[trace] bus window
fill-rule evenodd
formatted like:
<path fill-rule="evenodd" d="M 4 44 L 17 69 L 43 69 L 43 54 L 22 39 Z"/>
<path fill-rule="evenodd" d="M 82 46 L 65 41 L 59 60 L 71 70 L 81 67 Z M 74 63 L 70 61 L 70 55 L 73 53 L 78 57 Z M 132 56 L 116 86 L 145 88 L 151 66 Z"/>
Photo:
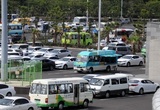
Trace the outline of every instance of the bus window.
<path fill-rule="evenodd" d="M 81 92 L 87 92 L 89 89 L 89 84 L 87 83 L 80 83 L 80 88 Z"/>

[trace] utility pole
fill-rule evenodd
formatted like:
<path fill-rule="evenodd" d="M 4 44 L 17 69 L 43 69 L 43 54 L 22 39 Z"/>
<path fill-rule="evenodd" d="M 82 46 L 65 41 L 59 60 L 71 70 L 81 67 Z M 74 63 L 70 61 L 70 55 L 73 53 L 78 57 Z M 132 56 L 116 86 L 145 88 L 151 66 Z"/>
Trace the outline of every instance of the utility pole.
<path fill-rule="evenodd" d="M 8 38 L 8 28 L 7 23 L 8 25 L 7 18 L 8 14 L 7 13 L 7 0 L 1 0 L 1 5 L 2 9 L 1 12 L 2 26 L 2 38 L 1 43 L 2 47 L 1 62 L 1 79 L 2 81 L 6 81 L 8 78 L 8 68 L 7 64 L 8 58 L 8 40 L 7 42 Z"/>
<path fill-rule="evenodd" d="M 100 37 L 101 31 L 100 33 L 101 29 L 101 0 L 99 0 L 99 13 L 98 20 L 99 18 L 98 27 L 98 50 L 100 50 Z"/>
<path fill-rule="evenodd" d="M 89 0 L 87 0 L 87 10 L 86 14 L 87 18 L 86 22 L 86 26 L 89 27 L 89 17 L 88 19 L 89 15 L 88 6 Z"/>

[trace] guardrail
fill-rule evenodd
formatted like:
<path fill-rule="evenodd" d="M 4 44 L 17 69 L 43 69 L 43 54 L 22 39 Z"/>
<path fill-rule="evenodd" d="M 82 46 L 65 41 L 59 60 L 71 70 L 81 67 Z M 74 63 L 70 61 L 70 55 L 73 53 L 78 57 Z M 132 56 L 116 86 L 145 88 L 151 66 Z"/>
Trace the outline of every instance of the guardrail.
<path fill-rule="evenodd" d="M 152 110 L 160 110 L 160 89 L 158 89 L 154 95 L 152 99 Z"/>

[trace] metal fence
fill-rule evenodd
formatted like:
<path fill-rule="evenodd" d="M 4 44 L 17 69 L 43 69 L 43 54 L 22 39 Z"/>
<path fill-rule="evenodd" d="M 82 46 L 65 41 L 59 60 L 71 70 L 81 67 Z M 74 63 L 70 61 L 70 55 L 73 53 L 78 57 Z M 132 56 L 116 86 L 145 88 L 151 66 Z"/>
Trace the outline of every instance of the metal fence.
<path fill-rule="evenodd" d="M 38 61 L 39 62 L 27 61 L 20 61 L 14 60 L 16 61 L 10 61 L 6 66 L 8 69 L 8 75 L 5 75 L 8 77 L 4 79 L 8 79 L 5 82 L 9 84 L 15 85 L 18 86 L 29 86 L 34 79 L 42 79 L 42 62 Z"/>

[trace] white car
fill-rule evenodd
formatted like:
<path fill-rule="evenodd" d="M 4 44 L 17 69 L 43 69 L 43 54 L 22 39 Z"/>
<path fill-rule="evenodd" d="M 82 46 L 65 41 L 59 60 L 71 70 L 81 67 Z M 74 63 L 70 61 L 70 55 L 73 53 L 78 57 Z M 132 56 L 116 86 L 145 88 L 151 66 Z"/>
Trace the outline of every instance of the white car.
<path fill-rule="evenodd" d="M 100 47 L 104 47 L 108 45 L 107 44 L 105 40 L 101 40 L 100 43 Z M 96 43 L 96 46 L 98 46 L 98 43 Z"/>
<path fill-rule="evenodd" d="M 56 61 L 55 62 L 56 68 L 60 69 L 64 69 L 73 68 L 74 65 L 73 65 L 76 60 L 76 57 L 69 56 L 71 57 L 64 57 Z"/>
<path fill-rule="evenodd" d="M 142 66 L 144 63 L 144 58 L 138 55 L 124 55 L 124 56 L 119 58 L 118 61 L 118 66 L 127 66 L 128 67 L 132 65 L 137 65 Z"/>
<path fill-rule="evenodd" d="M 67 56 L 71 56 L 71 51 L 64 49 L 55 49 L 49 52 L 44 54 L 44 57 L 50 56 L 54 56 L 60 58 Z"/>
<path fill-rule="evenodd" d="M 20 97 L 15 96 L 11 97 L 5 97 L 1 99 L 0 100 L 0 110 L 38 110 L 38 108 L 35 103 L 31 102 L 31 101 L 24 97 Z"/>
<path fill-rule="evenodd" d="M 32 53 L 32 54 L 39 55 L 44 55 L 44 54 L 53 50 L 53 48 L 42 48 L 38 50 Z"/>
<path fill-rule="evenodd" d="M 15 88 L 12 86 L 7 85 L 2 83 L 0 83 L 0 94 L 4 95 L 5 96 L 12 96 L 16 94 Z"/>
<path fill-rule="evenodd" d="M 158 83 L 154 83 L 153 81 L 147 79 L 139 78 L 133 78 L 129 80 L 129 91 L 132 92 L 141 94 L 141 95 L 145 93 L 152 92 L 157 92 L 155 91 L 159 88 L 159 84 Z"/>
<path fill-rule="evenodd" d="M 25 50 L 24 52 L 23 50 L 23 55 L 27 55 L 31 54 L 36 51 L 42 48 L 38 46 L 39 47 L 29 47 L 26 49 Z"/>

